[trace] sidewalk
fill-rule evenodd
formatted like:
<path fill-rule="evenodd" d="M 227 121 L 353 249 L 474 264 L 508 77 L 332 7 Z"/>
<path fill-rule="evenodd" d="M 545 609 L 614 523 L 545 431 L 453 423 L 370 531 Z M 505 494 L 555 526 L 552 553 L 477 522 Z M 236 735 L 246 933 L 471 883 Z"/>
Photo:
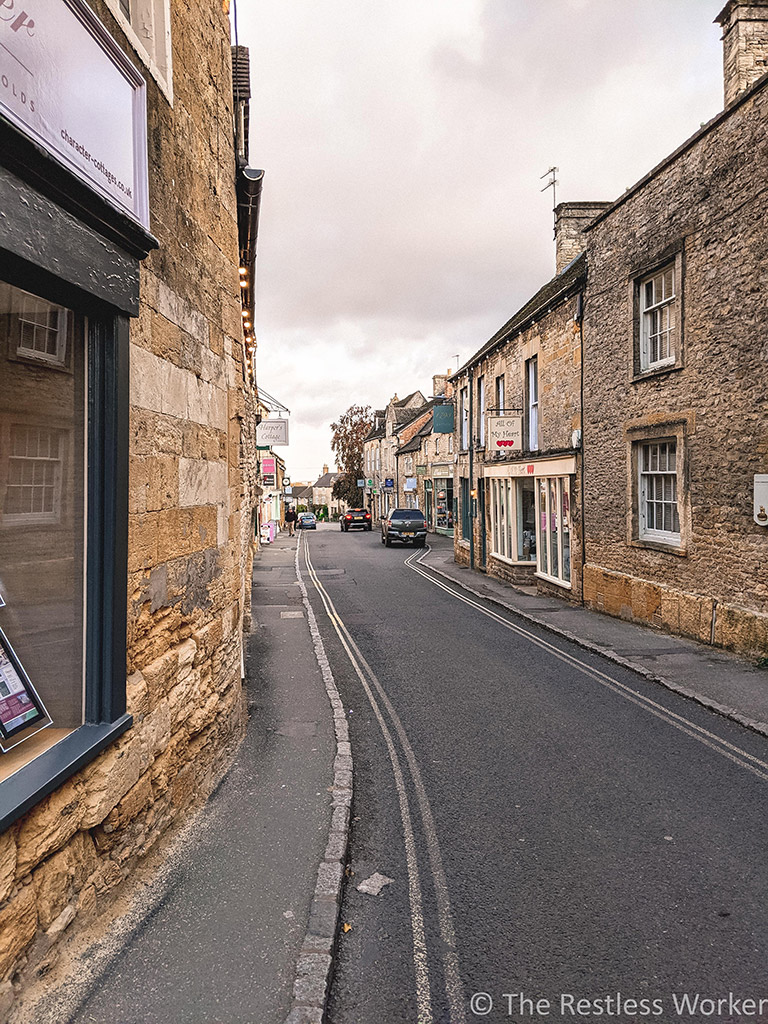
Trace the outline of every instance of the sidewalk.
<path fill-rule="evenodd" d="M 573 641 L 583 648 L 598 653 L 762 734 L 768 735 L 768 669 L 759 668 L 747 660 L 719 649 L 632 623 L 552 597 L 534 593 L 532 588 L 515 587 L 454 562 L 452 542 L 448 538 L 429 536 L 430 551 L 422 563 L 442 576 L 458 583 L 467 590 Z"/>
<path fill-rule="evenodd" d="M 337 921 L 351 799 L 351 767 L 344 716 L 311 611 L 305 603 L 295 570 L 296 540 L 281 534 L 257 556 L 254 566 L 253 630 L 246 638 L 247 694 L 250 714 L 247 733 L 227 774 L 208 802 L 164 853 L 162 868 L 145 889 L 138 883 L 127 917 L 112 922 L 108 937 L 75 963 L 65 985 L 35 1018 L 35 1024 L 159 1024 L 320 1024 Z"/>

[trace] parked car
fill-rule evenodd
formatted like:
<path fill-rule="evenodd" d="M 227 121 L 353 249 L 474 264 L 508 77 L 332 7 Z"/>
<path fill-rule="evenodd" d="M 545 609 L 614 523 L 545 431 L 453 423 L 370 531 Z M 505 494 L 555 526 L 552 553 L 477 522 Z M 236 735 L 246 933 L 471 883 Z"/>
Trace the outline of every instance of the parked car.
<path fill-rule="evenodd" d="M 317 521 L 314 514 L 304 512 L 306 513 L 300 513 L 296 525 L 296 529 L 316 529 Z"/>
<path fill-rule="evenodd" d="M 427 532 L 424 514 L 419 509 L 409 509 L 397 508 L 391 510 L 381 521 L 381 542 L 389 547 L 395 539 L 405 544 L 411 542 L 417 547 L 425 546 Z"/>
<path fill-rule="evenodd" d="M 350 509 L 340 517 L 340 527 L 343 532 L 347 532 L 349 529 L 360 528 L 369 531 L 372 529 L 372 520 L 371 513 L 363 508 Z"/>

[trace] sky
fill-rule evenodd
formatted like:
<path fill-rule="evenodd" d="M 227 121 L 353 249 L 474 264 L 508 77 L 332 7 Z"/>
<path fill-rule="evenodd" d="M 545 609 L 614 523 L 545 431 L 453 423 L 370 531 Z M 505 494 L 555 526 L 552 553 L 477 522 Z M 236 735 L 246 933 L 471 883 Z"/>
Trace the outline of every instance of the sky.
<path fill-rule="evenodd" d="M 290 445 L 279 449 L 292 481 L 313 482 L 333 460 L 330 424 L 354 403 L 382 409 L 393 395 L 432 394 L 432 375 L 455 369 L 478 349 L 555 273 L 551 190 L 542 192 L 548 167 L 558 167 L 557 201 L 612 201 L 722 109 L 722 46 L 715 18 L 726 0 L 388 0 L 379 4 L 353 0 L 236 0 L 237 41 L 251 49 L 250 165 L 265 169 L 258 244 L 256 301 L 257 383 L 290 410 Z"/>

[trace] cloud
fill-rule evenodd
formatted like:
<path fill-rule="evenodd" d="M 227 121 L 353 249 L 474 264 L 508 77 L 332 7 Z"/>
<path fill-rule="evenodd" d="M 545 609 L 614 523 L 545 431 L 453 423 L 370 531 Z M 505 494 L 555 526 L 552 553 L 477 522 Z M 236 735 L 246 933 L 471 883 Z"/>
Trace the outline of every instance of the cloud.
<path fill-rule="evenodd" d="M 722 104 L 720 34 L 712 24 L 721 0 L 645 0 L 642 4 L 595 0 L 393 0 L 376 6 L 336 0 L 319 5 L 262 0 L 257 4 L 239 4 L 239 40 L 252 48 L 251 163 L 266 169 L 260 229 L 257 300 L 258 370 L 262 384 L 292 410 L 289 462 L 294 479 L 309 477 L 331 459 L 329 423 L 354 402 L 381 407 L 393 393 L 430 388 L 431 376 L 480 347 L 554 272 L 551 192 L 541 193 L 540 177 L 553 163 L 559 167 L 559 199 L 611 200 L 619 195 L 717 111 Z"/>

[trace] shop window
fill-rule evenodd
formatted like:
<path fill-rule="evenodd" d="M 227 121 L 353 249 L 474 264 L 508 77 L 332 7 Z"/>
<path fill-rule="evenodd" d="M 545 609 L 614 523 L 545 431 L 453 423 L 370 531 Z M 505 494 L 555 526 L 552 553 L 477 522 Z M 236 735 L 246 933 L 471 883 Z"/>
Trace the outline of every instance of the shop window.
<path fill-rule="evenodd" d="M 529 479 L 490 478 L 490 508 L 492 555 L 514 562 L 536 562 L 535 494 L 534 481 Z"/>
<path fill-rule="evenodd" d="M 453 494 L 453 478 L 437 477 L 434 482 L 435 502 L 435 525 L 437 529 L 449 532 L 453 530 L 453 507 L 454 503 Z"/>
<path fill-rule="evenodd" d="M 570 586 L 571 580 L 570 507 L 569 477 L 551 477 L 536 479 L 537 567 L 538 574 L 560 585 Z"/>
<path fill-rule="evenodd" d="M 469 479 L 461 477 L 460 480 L 460 495 L 461 533 L 462 539 L 468 541 L 471 535 L 471 519 L 470 492 Z"/>
<path fill-rule="evenodd" d="M 127 357 L 127 328 L 118 329 L 116 318 L 86 320 L 80 312 L 0 281 L 0 828 L 16 818 L 131 724 L 125 712 L 125 558 L 127 387 L 118 367 Z"/>

